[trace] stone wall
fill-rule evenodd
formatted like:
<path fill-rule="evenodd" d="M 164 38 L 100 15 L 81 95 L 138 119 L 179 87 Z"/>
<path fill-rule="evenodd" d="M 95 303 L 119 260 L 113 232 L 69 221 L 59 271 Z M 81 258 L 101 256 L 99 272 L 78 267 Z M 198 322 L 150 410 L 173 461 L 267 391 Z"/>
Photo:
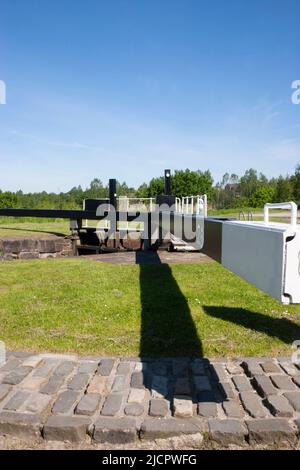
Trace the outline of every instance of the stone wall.
<path fill-rule="evenodd" d="M 8 238 L 0 239 L 0 260 L 27 259 L 50 258 L 65 257 L 74 255 L 73 243 L 72 239 L 60 237 L 50 237 L 48 238 Z"/>

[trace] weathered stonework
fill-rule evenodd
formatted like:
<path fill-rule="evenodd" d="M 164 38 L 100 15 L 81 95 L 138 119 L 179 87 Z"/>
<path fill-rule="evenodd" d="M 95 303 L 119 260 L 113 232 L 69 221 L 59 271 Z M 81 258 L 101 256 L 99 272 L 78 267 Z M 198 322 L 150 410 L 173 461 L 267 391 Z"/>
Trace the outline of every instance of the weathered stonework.
<path fill-rule="evenodd" d="M 73 256 L 75 254 L 73 241 L 69 238 L 54 236 L 46 238 L 8 238 L 0 239 L 0 260 L 10 260 L 21 259 L 25 260 L 32 259 L 39 259 L 63 257 Z"/>

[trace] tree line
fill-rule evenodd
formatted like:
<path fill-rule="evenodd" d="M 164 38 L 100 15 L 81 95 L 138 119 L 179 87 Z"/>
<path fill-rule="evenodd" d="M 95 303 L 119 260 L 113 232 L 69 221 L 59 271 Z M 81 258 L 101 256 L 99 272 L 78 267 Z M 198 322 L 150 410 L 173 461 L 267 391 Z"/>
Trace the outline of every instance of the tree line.
<path fill-rule="evenodd" d="M 245 172 L 243 176 L 226 173 L 220 182 L 215 183 L 209 170 L 204 171 L 180 170 L 175 170 L 171 180 L 172 194 L 178 197 L 202 194 L 207 194 L 209 202 L 212 208 L 220 209 L 250 207 L 261 207 L 268 202 L 281 202 L 293 200 L 300 204 L 300 164 L 297 164 L 294 174 L 269 179 L 264 175 L 251 168 Z M 104 186 L 100 178 L 95 178 L 85 190 L 81 186 L 73 187 L 69 191 L 60 193 L 46 192 L 24 193 L 20 190 L 16 192 L 0 191 L 0 208 L 74 209 L 82 207 L 83 200 L 87 198 L 108 198 L 108 186 Z M 117 195 L 140 198 L 155 197 L 164 193 L 164 177 L 156 177 L 136 188 L 130 187 L 125 183 L 117 182 Z"/>

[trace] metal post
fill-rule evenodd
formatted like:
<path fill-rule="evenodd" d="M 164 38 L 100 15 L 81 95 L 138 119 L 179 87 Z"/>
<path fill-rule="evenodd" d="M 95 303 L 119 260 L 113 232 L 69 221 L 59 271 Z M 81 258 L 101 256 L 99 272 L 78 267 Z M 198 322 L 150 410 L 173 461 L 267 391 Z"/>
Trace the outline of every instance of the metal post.
<path fill-rule="evenodd" d="M 170 169 L 166 169 L 164 172 L 164 191 L 165 195 L 171 195 L 171 171 Z"/>
<path fill-rule="evenodd" d="M 116 210 L 116 195 L 117 197 L 116 190 L 116 179 L 109 179 L 109 195 L 110 205 L 114 207 Z"/>

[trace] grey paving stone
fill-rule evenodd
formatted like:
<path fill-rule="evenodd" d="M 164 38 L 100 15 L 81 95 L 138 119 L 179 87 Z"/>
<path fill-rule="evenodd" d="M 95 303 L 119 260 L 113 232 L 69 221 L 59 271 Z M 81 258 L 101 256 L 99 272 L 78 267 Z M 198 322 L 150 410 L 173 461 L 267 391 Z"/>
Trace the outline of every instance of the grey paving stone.
<path fill-rule="evenodd" d="M 232 384 L 229 382 L 219 382 L 218 387 L 219 385 L 219 389 L 222 395 L 226 400 L 233 399 L 236 397 L 236 393 L 234 388 Z"/>
<path fill-rule="evenodd" d="M 109 379 L 108 377 L 98 375 L 94 375 L 90 382 L 88 387 L 87 389 L 88 393 L 98 393 L 102 395 L 106 395 L 109 385 L 108 383 Z"/>
<path fill-rule="evenodd" d="M 45 424 L 43 428 L 43 435 L 44 439 L 51 441 L 64 441 L 75 442 L 79 443 L 85 440 L 87 436 L 87 431 L 90 424 L 90 419 L 85 417 L 65 416 L 50 416 Z"/>
<path fill-rule="evenodd" d="M 40 389 L 47 379 L 40 377 L 33 377 L 31 374 L 24 379 L 20 385 L 20 388 L 32 391 L 37 391 Z"/>
<path fill-rule="evenodd" d="M 267 362 L 262 362 L 261 365 L 262 368 L 265 373 L 281 373 L 281 370 L 279 366 L 272 361 L 265 361 Z"/>
<path fill-rule="evenodd" d="M 86 355 L 81 357 L 81 361 L 90 361 L 97 362 L 98 364 L 98 366 L 102 358 L 102 356 L 92 355 Z"/>
<path fill-rule="evenodd" d="M 251 391 L 253 390 L 249 380 L 245 375 L 237 375 L 231 378 L 236 388 L 239 392 L 247 391 Z"/>
<path fill-rule="evenodd" d="M 33 376 L 36 377 L 48 377 L 58 365 L 60 363 L 56 360 L 50 359 L 46 360 L 45 360 L 42 365 L 34 370 Z"/>
<path fill-rule="evenodd" d="M 278 389 L 290 391 L 297 390 L 297 388 L 295 384 L 289 376 L 281 374 L 282 375 L 272 375 L 270 376 L 271 380 L 273 383 Z"/>
<path fill-rule="evenodd" d="M 87 393 L 82 397 L 75 410 L 76 415 L 81 415 L 92 416 L 97 410 L 100 404 L 101 396 L 100 394 L 92 393 Z"/>
<path fill-rule="evenodd" d="M 96 421 L 93 433 L 93 439 L 97 442 L 101 443 L 118 444 L 124 444 L 128 443 L 133 442 L 137 439 L 137 427 L 135 419 L 127 417 L 125 418 L 107 418 L 101 417 Z"/>
<path fill-rule="evenodd" d="M 288 392 L 284 393 L 284 395 L 288 400 L 292 406 L 296 411 L 300 411 L 300 391 L 296 391 L 294 392 Z"/>
<path fill-rule="evenodd" d="M 5 364 L 0 367 L 0 373 L 5 372 L 10 372 L 17 368 L 20 364 L 20 359 L 12 357 L 12 358 L 8 360 Z"/>
<path fill-rule="evenodd" d="M 142 372 L 133 372 L 131 377 L 131 381 L 130 384 L 132 388 L 144 388 L 145 386 L 146 378 L 144 373 Z"/>
<path fill-rule="evenodd" d="M 131 364 L 128 362 L 122 362 L 118 365 L 117 369 L 116 374 L 121 375 L 126 375 L 130 373 L 131 369 Z"/>
<path fill-rule="evenodd" d="M 81 361 L 81 362 L 78 369 L 78 373 L 81 374 L 92 374 L 96 371 L 98 366 L 98 362 L 92 361 Z"/>
<path fill-rule="evenodd" d="M 169 370 L 168 364 L 161 361 L 156 361 L 151 363 L 151 368 L 154 375 L 159 376 L 167 376 L 168 374 L 168 368 Z"/>
<path fill-rule="evenodd" d="M 11 411 L 2 411 L 0 414 L 0 435 L 9 435 L 26 440 L 41 437 L 40 424 L 40 420 L 38 416 L 33 414 L 25 413 L 18 413 Z"/>
<path fill-rule="evenodd" d="M 149 411 L 149 415 L 153 417 L 166 417 L 170 412 L 170 405 L 168 401 L 163 399 L 152 399 L 150 400 Z"/>
<path fill-rule="evenodd" d="M 214 393 L 210 391 L 202 391 L 204 392 L 199 392 L 197 396 L 198 397 L 198 401 L 201 402 L 205 403 L 216 402 L 216 399 Z"/>
<path fill-rule="evenodd" d="M 168 396 L 168 378 L 164 376 L 160 376 L 156 375 L 157 376 L 153 376 L 152 383 L 152 394 L 153 398 L 163 398 Z"/>
<path fill-rule="evenodd" d="M 55 394 L 59 391 L 60 388 L 63 384 L 66 378 L 64 375 L 60 375 L 54 374 L 50 376 L 49 381 L 41 388 L 40 392 L 48 395 Z"/>
<path fill-rule="evenodd" d="M 262 375 L 265 373 L 264 372 L 259 363 L 255 360 L 250 359 L 242 362 L 242 366 L 248 376 L 252 377 L 256 375 Z"/>
<path fill-rule="evenodd" d="M 12 386 L 11 386 L 7 384 L 0 384 L 0 402 L 4 400 L 10 392 L 12 390 Z"/>
<path fill-rule="evenodd" d="M 175 383 L 174 392 L 177 395 L 191 395 L 191 389 L 190 382 L 188 377 L 180 377 L 178 378 L 177 378 Z"/>
<path fill-rule="evenodd" d="M 209 419 L 209 432 L 211 440 L 212 440 L 223 446 L 226 446 L 230 444 L 241 445 L 245 444 L 245 437 L 247 434 L 247 430 L 243 422 L 239 420 L 227 419 L 223 420 L 217 419 Z"/>
<path fill-rule="evenodd" d="M 261 400 L 258 395 L 251 391 L 240 392 L 240 398 L 244 408 L 253 418 L 264 418 L 268 416 L 268 412 L 266 408 L 264 407 Z"/>
<path fill-rule="evenodd" d="M 225 370 L 225 367 L 221 364 L 215 363 L 211 363 L 210 365 L 210 369 L 213 377 L 214 379 L 220 382 L 227 382 L 229 379 L 229 377 Z"/>
<path fill-rule="evenodd" d="M 120 392 L 125 390 L 127 381 L 126 379 L 127 379 L 126 375 L 117 375 L 119 376 L 115 376 L 114 383 L 113 381 L 112 390 L 114 392 Z"/>
<path fill-rule="evenodd" d="M 276 395 L 272 395 L 267 397 L 266 403 L 270 410 L 273 415 L 277 417 L 293 417 L 293 409 L 290 405 L 288 401 L 284 396 Z"/>
<path fill-rule="evenodd" d="M 130 389 L 129 395 L 128 398 L 128 403 L 143 403 L 146 393 L 144 389 Z"/>
<path fill-rule="evenodd" d="M 292 379 L 299 389 L 300 387 L 300 375 L 298 376 L 293 376 L 293 377 Z"/>
<path fill-rule="evenodd" d="M 203 360 L 199 359 L 196 359 L 192 361 L 191 366 L 191 370 L 193 375 L 205 375 L 205 369 Z"/>
<path fill-rule="evenodd" d="M 192 417 L 193 415 L 193 402 L 191 397 L 185 395 L 183 396 L 175 396 L 173 402 L 174 415 L 175 417 L 184 418 Z"/>
<path fill-rule="evenodd" d="M 23 367 L 24 366 L 35 368 L 42 364 L 43 359 L 41 356 L 37 355 L 33 355 L 25 359 L 22 363 Z"/>
<path fill-rule="evenodd" d="M 202 419 L 184 419 L 169 418 L 161 419 L 153 418 L 149 417 L 144 420 L 141 426 L 140 431 L 140 439 L 152 439 L 167 438 L 182 435 L 203 433 L 206 429 Z"/>
<path fill-rule="evenodd" d="M 55 414 L 62 414 L 70 412 L 74 407 L 76 403 L 78 400 L 79 396 L 78 392 L 70 390 L 69 390 L 62 392 L 58 397 L 53 406 L 52 411 Z"/>
<path fill-rule="evenodd" d="M 226 368 L 229 374 L 232 375 L 240 375 L 244 373 L 244 371 L 240 365 L 240 364 L 233 362 L 229 362 L 227 363 L 226 364 Z"/>
<path fill-rule="evenodd" d="M 142 372 L 147 373 L 145 372 L 149 371 L 149 364 L 145 362 L 135 362 L 134 365 L 134 371 L 138 372 Z"/>
<path fill-rule="evenodd" d="M 291 361 L 282 362 L 284 361 L 280 362 L 280 365 L 282 368 L 288 375 L 295 376 L 299 375 L 299 371 L 294 364 L 293 365 Z"/>
<path fill-rule="evenodd" d="M 57 375 L 66 377 L 69 375 L 73 372 L 75 367 L 75 363 L 71 361 L 65 361 L 58 365 L 59 366 L 55 369 L 54 374 Z"/>
<path fill-rule="evenodd" d="M 198 415 L 209 418 L 212 418 L 217 417 L 218 413 L 217 404 L 213 402 L 199 402 L 198 405 L 197 412 L 198 410 Z"/>
<path fill-rule="evenodd" d="M 101 360 L 100 365 L 99 365 L 97 370 L 97 374 L 104 376 L 109 376 L 114 366 L 115 360 L 111 358 L 104 358 L 102 359 Z"/>
<path fill-rule="evenodd" d="M 23 379 L 31 372 L 32 368 L 28 367 L 19 366 L 12 371 L 7 375 L 6 375 L 2 381 L 5 384 L 16 385 L 22 382 Z"/>
<path fill-rule="evenodd" d="M 249 431 L 249 438 L 250 444 L 259 443 L 257 444 L 264 443 L 277 444 L 285 442 L 294 443 L 296 440 L 296 436 L 292 428 L 289 424 L 287 420 L 283 418 L 272 418 L 270 419 L 263 419 L 247 421 L 246 423 Z"/>
<path fill-rule="evenodd" d="M 10 399 L 5 405 L 3 409 L 13 411 L 18 411 L 20 407 L 24 404 L 27 399 L 29 398 L 30 394 L 29 392 L 21 391 L 17 391 Z"/>
<path fill-rule="evenodd" d="M 212 387 L 208 378 L 209 377 L 203 376 L 194 376 L 193 381 L 194 379 L 194 385 L 196 392 L 209 391 L 213 390 L 212 389 Z"/>
<path fill-rule="evenodd" d="M 71 390 L 77 390 L 77 391 L 81 390 L 83 391 L 87 387 L 90 377 L 90 375 L 85 373 L 77 373 L 72 379 L 68 385 L 68 388 Z"/>
<path fill-rule="evenodd" d="M 222 404 L 225 414 L 230 418 L 242 419 L 245 415 L 244 411 L 241 405 L 237 401 L 233 400 L 228 400 L 230 401 L 224 401 Z"/>
<path fill-rule="evenodd" d="M 186 376 L 188 374 L 189 368 L 189 361 L 185 359 L 174 359 L 172 362 L 172 374 L 176 377 Z"/>
<path fill-rule="evenodd" d="M 112 416 L 112 417 L 117 415 L 121 408 L 123 400 L 123 395 L 120 393 L 114 393 L 107 396 L 102 409 L 101 411 L 101 415 L 106 416 Z"/>
<path fill-rule="evenodd" d="M 137 403 L 127 404 L 124 410 L 125 415 L 132 416 L 141 416 L 144 412 L 144 407 L 140 404 Z"/>
<path fill-rule="evenodd" d="M 260 376 L 255 376 L 253 379 L 253 386 L 262 397 L 266 397 L 270 395 L 275 395 L 279 392 L 278 391 L 273 385 L 269 377 L 265 375 L 263 376 L 262 376 L 258 375 Z"/>
<path fill-rule="evenodd" d="M 29 399 L 26 401 L 25 406 L 25 410 L 26 412 L 30 412 L 34 414 L 42 414 L 49 406 L 52 397 L 36 392 L 35 393 L 31 393 Z"/>

